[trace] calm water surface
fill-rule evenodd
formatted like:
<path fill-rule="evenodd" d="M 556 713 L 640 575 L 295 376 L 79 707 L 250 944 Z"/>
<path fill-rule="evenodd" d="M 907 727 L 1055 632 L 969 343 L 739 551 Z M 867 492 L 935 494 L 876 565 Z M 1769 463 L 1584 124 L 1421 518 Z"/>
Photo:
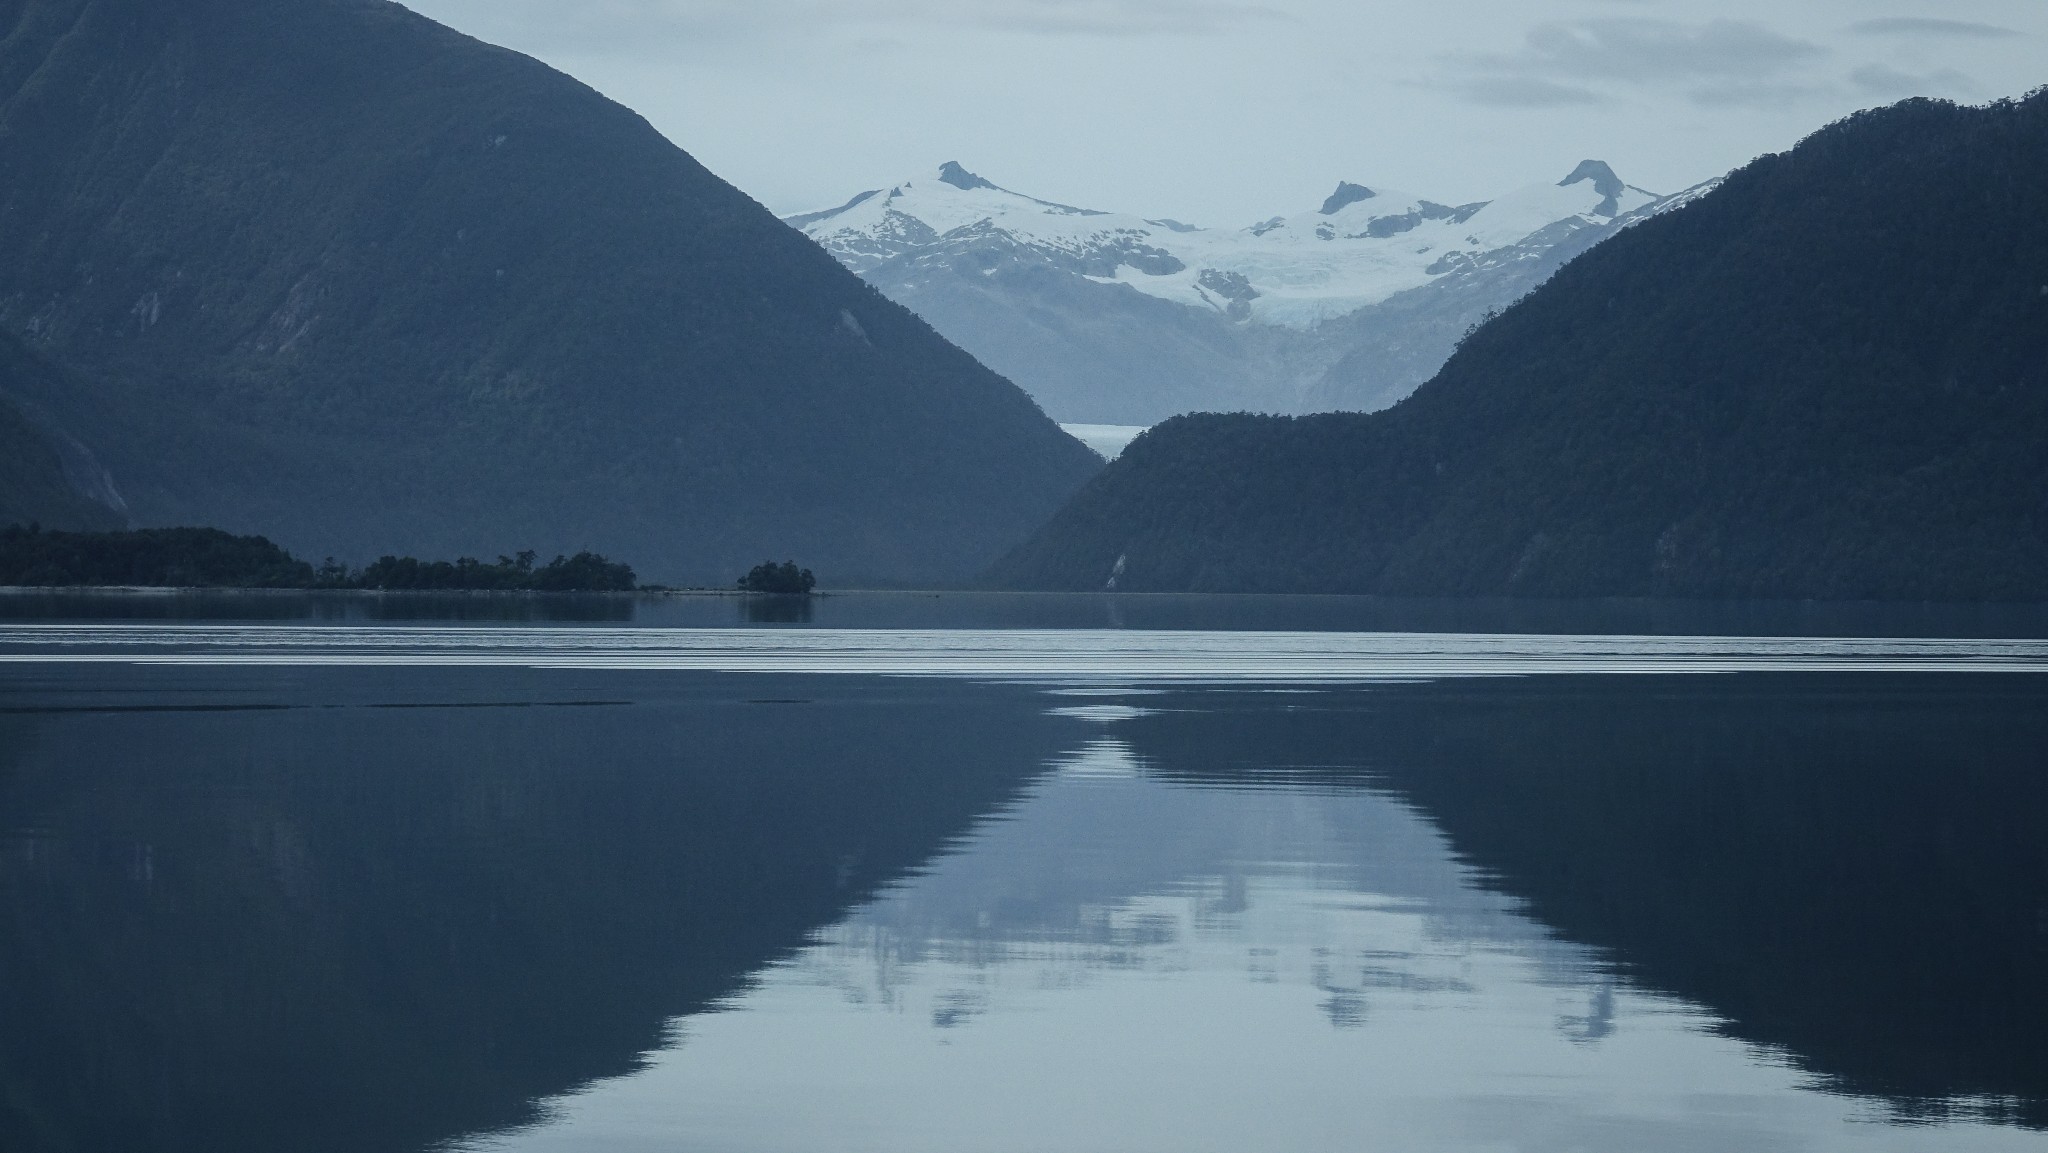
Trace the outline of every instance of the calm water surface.
<path fill-rule="evenodd" d="M 0 598 L 0 1148 L 30 1150 L 1563 1150 L 2048 1149 L 2048 642 L 2026 613 L 1804 606 L 1482 605 L 1180 598 L 920 598 L 900 595 L 777 608 L 730 601 L 295 598 Z"/>

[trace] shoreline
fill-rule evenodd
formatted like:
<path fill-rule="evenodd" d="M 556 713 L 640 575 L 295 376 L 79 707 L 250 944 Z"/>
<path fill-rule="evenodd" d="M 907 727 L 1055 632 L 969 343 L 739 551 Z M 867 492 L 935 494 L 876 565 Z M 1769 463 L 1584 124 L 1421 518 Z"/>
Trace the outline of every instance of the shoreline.
<path fill-rule="evenodd" d="M 2048 611 L 2048 601 L 1840 600 L 1817 598 L 1684 598 L 1644 596 L 1558 597 L 1387 596 L 1376 594 L 1297 592 L 1257 592 L 1251 593 L 955 588 L 844 588 L 797 593 L 768 593 L 726 588 L 655 588 L 620 590 L 292 588 L 288 587 L 85 585 L 0 585 L 0 597 L 59 594 L 158 597 L 228 594 L 246 596 L 313 596 L 360 599 L 427 597 L 465 597 L 503 599 L 588 598 L 631 599 L 827 599 L 854 596 L 944 597 L 951 596 L 998 597 L 1024 599 L 1102 599 L 1132 603 L 1148 601 L 1304 601 L 1481 607 L 1491 606 L 1626 607 L 1683 606 L 1722 608 L 2021 610 Z"/>
<path fill-rule="evenodd" d="M 769 594 L 720 589 L 564 590 L 507 589 L 362 589 L 211 586 L 175 586 L 71 585 L 40 586 L 0 585 L 0 596 L 71 594 L 147 596 L 178 596 L 204 594 L 225 594 L 267 596 L 302 596 L 313 595 L 346 598 L 371 598 L 433 596 L 437 597 L 542 598 L 576 597 L 633 598 L 658 597 L 755 598 L 800 595 L 823 597 L 837 594 L 822 592 L 807 594 Z"/>

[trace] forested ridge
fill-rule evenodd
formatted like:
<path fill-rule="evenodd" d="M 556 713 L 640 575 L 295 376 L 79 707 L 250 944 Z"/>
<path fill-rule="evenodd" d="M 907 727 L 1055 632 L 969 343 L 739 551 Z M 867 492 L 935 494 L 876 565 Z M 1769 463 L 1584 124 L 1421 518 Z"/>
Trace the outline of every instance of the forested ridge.
<path fill-rule="evenodd" d="M 1851 117 L 1731 175 L 1718 190 L 1595 248 L 1468 338 L 1442 371 L 1412 397 L 1384 413 L 1307 416 L 1195 415 L 1148 431 L 1028 543 L 998 563 L 988 579 L 1009 587 L 1472 594 L 1955 599 L 2048 598 L 2048 94 L 1977 109 L 1921 99 Z"/>

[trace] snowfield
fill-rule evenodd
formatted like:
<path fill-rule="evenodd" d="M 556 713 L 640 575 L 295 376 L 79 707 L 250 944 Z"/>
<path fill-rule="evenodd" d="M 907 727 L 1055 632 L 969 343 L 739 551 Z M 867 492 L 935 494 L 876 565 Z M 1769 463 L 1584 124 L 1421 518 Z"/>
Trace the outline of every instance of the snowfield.
<path fill-rule="evenodd" d="M 1527 186 L 1489 202 L 1451 206 L 1397 190 L 1344 184 L 1321 207 L 1236 229 L 1196 228 L 1175 222 L 1056 204 L 1006 190 L 950 162 L 933 174 L 862 195 L 840 208 L 789 219 L 857 272 L 866 273 L 890 261 L 961 252 L 995 242 L 1036 253 L 1099 283 L 1121 283 L 1147 295 L 1254 323 L 1300 329 L 1359 310 L 1456 272 L 1550 247 L 1583 228 L 1602 226 L 1659 203 L 1660 196 L 1622 183 L 1604 163 L 1588 160 L 1560 183 Z"/>

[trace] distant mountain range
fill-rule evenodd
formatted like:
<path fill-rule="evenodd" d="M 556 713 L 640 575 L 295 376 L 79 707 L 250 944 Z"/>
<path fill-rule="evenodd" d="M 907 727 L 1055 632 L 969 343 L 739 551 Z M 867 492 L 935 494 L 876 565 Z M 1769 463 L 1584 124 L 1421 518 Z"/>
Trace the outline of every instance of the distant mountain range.
<path fill-rule="evenodd" d="M 1032 394 L 1057 420 L 1142 425 L 1193 410 L 1298 412 L 1382 409 L 1433 374 L 1470 326 L 1520 297 L 1578 252 L 1686 197 L 1665 198 L 1624 183 L 1606 163 L 1588 159 L 1557 183 L 1526 187 L 1490 201 L 1452 205 L 1385 188 L 1342 183 L 1319 207 L 1236 229 L 1202 228 L 1174 221 L 1067 206 L 1007 190 L 951 161 L 930 175 L 862 194 L 836 209 L 787 218 L 855 272 Z"/>
<path fill-rule="evenodd" d="M 1141 436 L 1038 535 L 994 569 L 995 584 L 1034 588 L 1574 596 L 1614 595 L 2035 600 L 2048 598 L 2048 92 L 1979 109 L 1921 100 L 1854 116 L 1733 174 L 1716 189 L 1602 243 L 1472 335 L 1431 381 L 1387 412 L 1296 417 L 1179 417 Z"/>
<path fill-rule="evenodd" d="M 632 562 L 651 581 L 727 583 L 763 558 L 797 557 L 828 582 L 941 582 L 969 576 L 1028 533 L 1101 464 L 1025 396 L 673 146 L 637 115 L 535 61 L 470 39 L 381 0 L 0 0 L 0 336 L 0 450 L 21 446 L 0 469 L 0 514 L 50 523 L 201 524 L 261 534 L 310 557 L 596 550 Z"/>

